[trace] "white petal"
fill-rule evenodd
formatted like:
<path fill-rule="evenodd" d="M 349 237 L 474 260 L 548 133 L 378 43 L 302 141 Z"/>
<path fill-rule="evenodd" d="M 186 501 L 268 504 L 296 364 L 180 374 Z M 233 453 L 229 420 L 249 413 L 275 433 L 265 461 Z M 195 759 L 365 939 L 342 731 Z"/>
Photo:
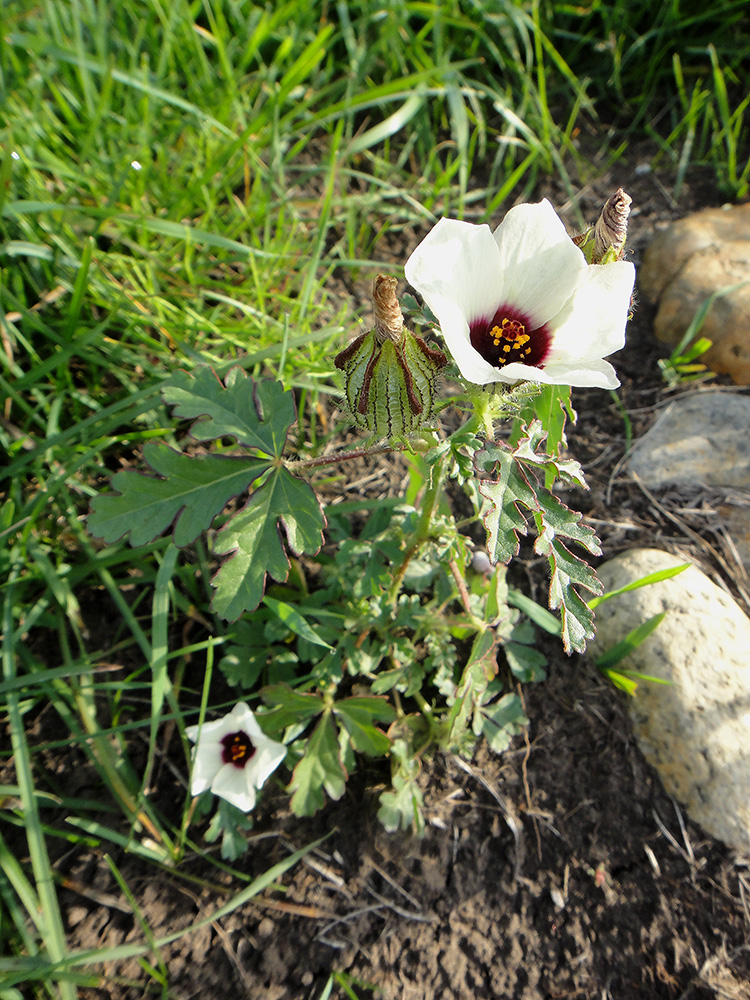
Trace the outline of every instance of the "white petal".
<path fill-rule="evenodd" d="M 239 702 L 224 719 L 232 719 L 236 729 L 243 729 L 245 721 L 249 718 L 254 721 L 253 714 L 246 702 Z"/>
<path fill-rule="evenodd" d="M 286 756 L 287 750 L 286 746 L 267 737 L 259 725 L 253 713 L 246 703 L 239 703 L 232 712 L 233 721 L 236 728 L 245 732 L 250 738 L 256 751 L 245 766 L 248 778 L 256 788 L 261 788 L 269 776 L 280 764 Z"/>
<path fill-rule="evenodd" d="M 204 722 L 202 726 L 195 725 L 186 727 L 186 734 L 194 743 L 197 738 L 200 744 L 206 741 L 219 742 L 226 735 L 237 731 L 239 727 L 234 717 L 235 708 L 232 713 L 226 715 L 220 719 L 212 722 Z"/>
<path fill-rule="evenodd" d="M 216 721 L 209 723 L 204 722 L 203 726 L 195 725 L 187 726 L 185 732 L 189 739 L 194 742 L 208 735 L 210 740 L 213 736 L 223 725 L 224 719 Z"/>
<path fill-rule="evenodd" d="M 574 363 L 556 362 L 546 366 L 544 372 L 546 379 L 540 380 L 553 384 L 558 384 L 582 387 L 597 387 L 607 389 L 613 389 L 620 385 L 614 369 L 607 361 L 600 359 L 590 359 L 585 362 Z"/>
<path fill-rule="evenodd" d="M 587 387 L 615 388 L 620 384 L 613 368 L 608 362 L 598 359 L 591 359 L 584 362 L 569 363 L 561 361 L 546 364 L 543 369 L 518 363 L 512 363 L 497 371 L 496 381 L 515 382 L 522 380 L 547 384 Z"/>
<path fill-rule="evenodd" d="M 588 267 L 582 253 L 569 237 L 563 224 L 548 201 L 544 200 L 540 203 L 519 205 L 509 211 L 494 234 L 500 253 L 500 268 L 503 274 L 505 301 L 527 313 L 535 327 L 543 325 L 559 312 L 576 290 Z"/>
<path fill-rule="evenodd" d="M 222 744 L 201 740 L 195 751 L 195 757 L 192 768 L 191 781 L 191 794 L 195 796 L 210 788 L 218 771 L 224 766 L 222 758 Z"/>
<path fill-rule="evenodd" d="M 412 253 L 405 266 L 405 274 L 408 281 L 422 296 L 433 313 L 438 317 L 441 302 L 453 302 L 468 322 L 481 317 L 491 318 L 503 301 L 503 282 L 497 245 L 488 226 L 474 224 L 442 218 Z"/>
<path fill-rule="evenodd" d="M 260 789 L 274 770 L 282 763 L 286 756 L 287 752 L 286 746 L 264 737 L 261 742 L 256 743 L 257 750 L 246 766 L 253 784 L 256 788 Z"/>
<path fill-rule="evenodd" d="M 248 812 L 253 809 L 256 799 L 255 789 L 248 779 L 245 768 L 238 768 L 231 764 L 225 764 L 216 776 L 211 787 L 213 793 L 225 799 L 242 811 Z"/>
<path fill-rule="evenodd" d="M 619 261 L 608 264 L 589 266 L 576 296 L 550 323 L 553 334 L 553 342 L 546 368 L 558 361 L 573 363 L 608 356 L 623 347 L 628 310 L 635 277 L 635 267 L 629 262 Z"/>
<path fill-rule="evenodd" d="M 253 744 L 257 745 L 257 738 L 264 739 L 266 738 L 258 724 L 252 711 L 246 703 L 240 701 L 226 718 L 232 720 L 232 729 L 229 731 L 244 731 L 251 739 Z"/>

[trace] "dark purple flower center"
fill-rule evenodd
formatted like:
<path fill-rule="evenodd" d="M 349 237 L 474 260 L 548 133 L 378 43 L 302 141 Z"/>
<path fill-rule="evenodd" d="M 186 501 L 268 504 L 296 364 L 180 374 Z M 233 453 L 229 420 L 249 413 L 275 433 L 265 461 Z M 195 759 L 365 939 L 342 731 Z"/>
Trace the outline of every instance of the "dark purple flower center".
<path fill-rule="evenodd" d="M 239 769 L 243 768 L 256 752 L 256 748 L 248 734 L 241 730 L 227 735 L 221 740 L 222 750 L 222 760 L 225 764 L 230 763 Z"/>
<path fill-rule="evenodd" d="M 549 352 L 552 336 L 546 325 L 534 329 L 528 317 L 513 306 L 502 305 L 491 318 L 480 318 L 470 323 L 470 343 L 485 360 L 494 367 L 501 368 L 508 364 L 516 362 L 535 367 L 541 367 Z"/>

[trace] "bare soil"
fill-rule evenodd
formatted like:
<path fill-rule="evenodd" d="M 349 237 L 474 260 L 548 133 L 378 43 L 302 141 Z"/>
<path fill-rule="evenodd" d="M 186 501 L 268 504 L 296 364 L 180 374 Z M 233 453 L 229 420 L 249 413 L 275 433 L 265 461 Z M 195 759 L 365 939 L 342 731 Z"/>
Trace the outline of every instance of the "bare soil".
<path fill-rule="evenodd" d="M 423 838 L 385 834 L 374 816 L 385 775 L 376 767 L 351 781 L 343 798 L 307 821 L 290 816 L 283 791 L 270 786 L 258 811 L 250 852 L 236 867 L 256 875 L 322 835 L 328 838 L 282 880 L 283 887 L 161 950 L 174 1000 L 202 997 L 294 1000 L 321 999 L 332 970 L 349 976 L 349 990 L 334 983 L 330 997 L 368 996 L 367 983 L 388 1000 L 511 998 L 515 1000 L 646 1000 L 750 999 L 749 864 L 691 822 L 666 794 L 634 742 L 623 697 L 582 658 L 568 657 L 550 640 L 548 680 L 522 690 L 530 725 L 508 753 L 496 757 L 482 744 L 471 762 L 442 754 L 422 764 L 428 830 Z M 603 538 L 606 558 L 640 543 L 682 551 L 732 589 L 732 570 L 708 530 L 662 500 L 659 507 L 616 471 L 626 446 L 623 417 L 606 392 L 577 392 L 578 425 L 569 434 L 570 451 L 582 462 L 593 490 L 579 499 Z M 217 869 L 196 852 L 177 873 L 161 872 L 122 850 L 110 853 L 155 936 L 170 934 L 220 906 L 239 886 L 229 878 L 217 885 Z M 56 867 L 68 880 L 62 901 L 73 947 L 97 948 L 143 938 L 142 929 L 125 909 L 102 849 L 77 848 L 60 854 Z M 675 206 L 659 178 L 632 170 L 584 190 L 585 213 L 593 218 L 610 190 L 622 184 L 634 197 L 630 245 L 635 263 L 655 226 L 717 201 L 709 180 L 698 175 Z M 642 303 L 630 328 L 628 348 L 614 360 L 623 381 L 622 399 L 638 436 L 668 397 L 655 363 L 666 351 L 651 341 L 649 307 Z M 132 1000 L 162 992 L 147 972 L 131 959 L 110 969 L 107 988 L 81 988 L 81 997 Z M 182 794 L 176 776 L 163 766 L 160 773 L 162 809 Z M 531 561 L 526 568 L 530 584 L 543 596 L 542 570 Z M 62 753 L 48 765 L 58 775 L 72 760 Z M 565 203 L 561 191 L 545 191 L 557 206 Z M 85 772 L 69 780 L 85 792 Z M 188 878 L 209 879 L 211 890 Z"/>
<path fill-rule="evenodd" d="M 350 786 L 342 800 L 306 822 L 289 815 L 282 792 L 266 798 L 250 854 L 238 867 L 255 875 L 321 835 L 329 838 L 284 879 L 284 893 L 273 893 L 161 951 L 170 974 L 171 997 L 319 998 L 332 970 L 346 971 L 359 983 L 373 983 L 381 997 L 408 1000 L 496 998 L 587 998 L 691 1000 L 750 997 L 746 866 L 687 819 L 666 793 L 634 743 L 621 697 L 579 659 L 558 657 L 547 681 L 525 691 L 530 727 L 514 749 L 499 758 L 482 746 L 471 763 L 443 755 L 425 764 L 422 775 L 428 823 L 424 838 L 385 834 L 375 818 L 381 773 L 373 773 Z M 165 935 L 201 917 L 224 901 L 218 893 L 199 892 L 174 875 L 156 873 L 128 855 L 115 858 L 155 935 Z M 74 874 L 84 891 L 66 894 L 66 911 L 79 945 L 92 948 L 142 938 L 132 918 L 106 905 L 114 881 L 100 857 L 93 855 Z M 118 975 L 138 980 L 140 985 L 81 991 L 84 998 L 114 997 L 130 1000 L 147 995 L 140 969 L 132 962 L 119 965 Z M 196 856 L 184 866 L 184 873 L 216 879 L 206 862 Z M 370 995 L 355 984 L 356 996 Z"/>

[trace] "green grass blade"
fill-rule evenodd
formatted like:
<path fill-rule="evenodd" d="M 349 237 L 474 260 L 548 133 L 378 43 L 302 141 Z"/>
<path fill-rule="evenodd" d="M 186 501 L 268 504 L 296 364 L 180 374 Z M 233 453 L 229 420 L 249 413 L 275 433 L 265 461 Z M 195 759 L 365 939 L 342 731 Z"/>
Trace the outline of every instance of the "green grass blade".
<path fill-rule="evenodd" d="M 26 834 L 40 908 L 38 925 L 46 951 L 53 963 L 65 962 L 67 954 L 62 918 L 59 907 L 52 870 L 40 821 L 35 791 L 30 757 L 17 695 L 12 690 L 7 697 L 7 706 L 16 773 L 25 820 Z M 5 680 L 13 680 L 16 672 L 16 659 L 13 643 L 17 635 L 13 612 L 14 586 L 21 572 L 20 553 L 14 550 L 14 560 L 3 607 L 3 628 L 4 634 L 2 650 L 3 676 Z M 75 1000 L 76 993 L 71 983 L 60 981 L 60 994 L 63 1000 Z"/>

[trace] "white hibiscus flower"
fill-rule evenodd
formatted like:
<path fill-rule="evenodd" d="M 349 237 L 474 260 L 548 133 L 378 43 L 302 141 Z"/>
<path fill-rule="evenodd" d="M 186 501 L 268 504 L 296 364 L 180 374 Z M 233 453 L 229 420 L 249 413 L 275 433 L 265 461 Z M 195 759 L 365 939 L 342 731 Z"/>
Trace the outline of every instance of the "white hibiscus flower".
<path fill-rule="evenodd" d="M 465 380 L 477 384 L 526 380 L 540 383 L 614 388 L 619 384 L 614 369 L 604 358 L 622 348 L 635 273 L 633 263 L 617 261 L 604 265 L 589 265 L 548 201 L 523 205 L 511 209 L 493 234 L 489 227 L 442 218 L 414 251 L 404 267 L 407 280 L 421 294 L 438 321 L 447 346 Z"/>
<path fill-rule="evenodd" d="M 228 715 L 215 722 L 186 727 L 186 736 L 196 744 L 190 792 L 195 796 L 208 789 L 245 812 L 252 810 L 256 800 L 256 792 L 286 757 L 286 746 L 268 738 L 262 731 L 247 704 L 241 701 Z"/>

